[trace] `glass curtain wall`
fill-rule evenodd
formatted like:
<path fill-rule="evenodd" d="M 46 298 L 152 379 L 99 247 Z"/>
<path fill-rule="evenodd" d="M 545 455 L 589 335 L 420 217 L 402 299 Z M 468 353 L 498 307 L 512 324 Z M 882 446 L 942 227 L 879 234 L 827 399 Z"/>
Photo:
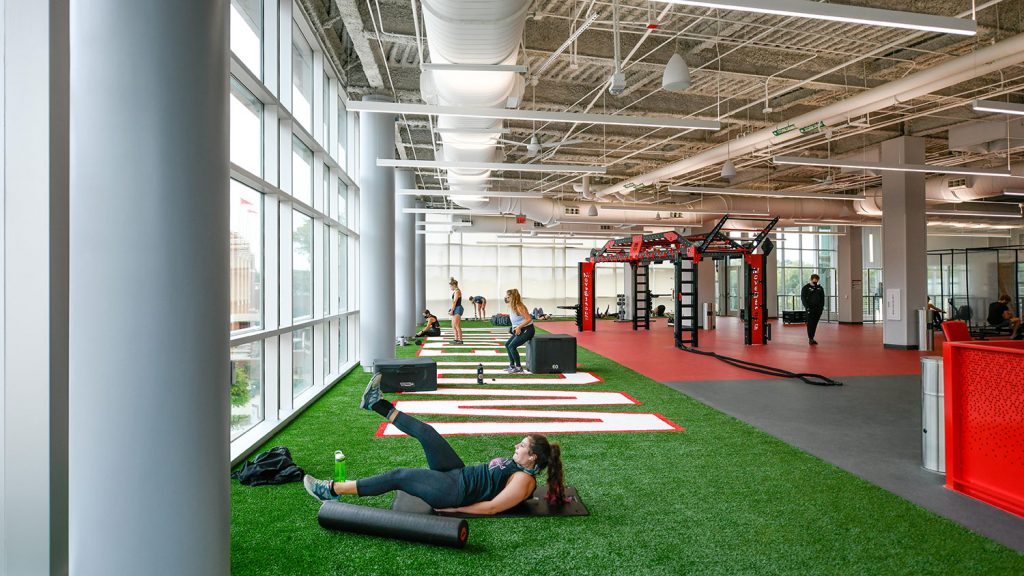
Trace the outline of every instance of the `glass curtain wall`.
<path fill-rule="evenodd" d="M 528 309 L 543 308 L 546 314 L 570 316 L 575 312 L 556 307 L 576 304 L 578 299 L 578 263 L 590 256 L 590 249 L 603 245 L 605 241 L 541 238 L 522 240 L 501 238 L 493 234 L 467 234 L 436 232 L 426 232 L 426 306 L 441 319 L 446 319 L 451 303 L 448 282 L 453 277 L 458 280 L 465 302 L 470 296 L 483 295 L 487 300 L 487 315 L 509 312 L 503 301 L 505 290 L 519 288 Z M 602 313 L 607 309 L 614 314 L 616 294 L 622 293 L 623 279 L 622 264 L 598 264 L 596 278 L 597 309 Z M 467 319 L 474 317 L 473 307 L 465 305 Z M 442 221 L 428 214 L 428 223 L 440 225 Z"/>
<path fill-rule="evenodd" d="M 837 258 L 837 238 L 834 231 L 828 227 L 806 227 L 780 229 L 776 239 L 778 253 L 777 258 L 778 311 L 795 310 L 804 310 L 800 297 L 802 288 L 809 281 L 812 274 L 818 274 L 826 295 L 826 305 L 823 319 L 830 321 L 838 321 L 838 299 L 836 266 Z"/>
<path fill-rule="evenodd" d="M 881 227 L 865 227 L 862 231 L 863 279 L 863 322 L 868 323 L 878 323 L 884 321 L 882 311 L 883 277 Z"/>
<path fill-rule="evenodd" d="M 230 111 L 231 205 L 231 367 L 230 376 L 232 460 L 239 458 L 354 366 L 357 305 L 350 297 L 354 280 L 351 251 L 357 248 L 358 234 L 351 207 L 358 203 L 358 189 L 348 169 L 345 152 L 355 137 L 356 122 L 351 122 L 344 107 L 345 92 L 297 2 L 282 8 L 276 0 L 231 0 L 230 20 L 232 58 L 244 66 L 232 66 Z"/>

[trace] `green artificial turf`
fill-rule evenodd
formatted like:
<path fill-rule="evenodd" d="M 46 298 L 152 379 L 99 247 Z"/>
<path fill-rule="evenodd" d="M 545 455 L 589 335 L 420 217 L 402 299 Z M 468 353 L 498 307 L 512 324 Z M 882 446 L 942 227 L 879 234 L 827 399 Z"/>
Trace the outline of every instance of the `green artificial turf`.
<path fill-rule="evenodd" d="M 468 547 L 462 550 L 324 530 L 315 521 L 319 504 L 305 493 L 300 483 L 250 488 L 232 482 L 232 574 L 478 575 L 577 574 L 974 574 L 1024 574 L 1024 555 L 1018 554 L 603 357 L 579 348 L 580 369 L 597 373 L 605 382 L 583 387 L 626 392 L 642 405 L 613 409 L 657 412 L 686 429 L 681 432 L 548 435 L 561 443 L 567 482 L 576 486 L 591 516 L 563 518 L 472 519 Z M 381 418 L 356 406 L 368 376 L 356 369 L 262 448 L 288 445 L 296 462 L 318 478 L 331 475 L 335 449 L 346 453 L 350 478 L 360 478 L 400 466 L 425 466 L 422 450 L 414 438 L 375 438 Z M 448 439 L 467 464 L 511 454 L 517 435 L 454 436 Z M 370 506 L 389 507 L 392 496 L 344 500 Z M 399 348 L 399 356 L 414 356 L 416 345 Z M 683 355 L 665 361 L 686 362 Z"/>

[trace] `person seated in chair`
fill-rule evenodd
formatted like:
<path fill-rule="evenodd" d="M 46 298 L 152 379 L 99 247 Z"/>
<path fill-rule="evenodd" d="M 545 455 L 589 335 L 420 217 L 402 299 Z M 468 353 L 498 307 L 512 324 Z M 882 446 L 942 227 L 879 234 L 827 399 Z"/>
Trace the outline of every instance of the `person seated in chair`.
<path fill-rule="evenodd" d="M 440 336 L 441 334 L 440 326 L 437 318 L 428 309 L 423 311 L 423 316 L 426 322 L 426 325 L 422 331 L 419 332 L 414 336 L 418 338 L 426 336 Z"/>
<path fill-rule="evenodd" d="M 941 325 L 944 320 L 944 310 L 935 306 L 931 301 L 930 297 L 927 298 L 927 308 L 928 309 L 932 327 L 937 330 L 941 329 Z"/>
<path fill-rule="evenodd" d="M 987 321 L 990 326 L 1001 329 L 1008 328 L 1012 329 L 1011 338 L 1015 340 L 1021 339 L 1024 335 L 1020 334 L 1020 319 L 1014 315 L 1009 305 L 1010 299 L 1008 295 L 1002 294 L 997 301 L 990 304 L 988 314 Z"/>

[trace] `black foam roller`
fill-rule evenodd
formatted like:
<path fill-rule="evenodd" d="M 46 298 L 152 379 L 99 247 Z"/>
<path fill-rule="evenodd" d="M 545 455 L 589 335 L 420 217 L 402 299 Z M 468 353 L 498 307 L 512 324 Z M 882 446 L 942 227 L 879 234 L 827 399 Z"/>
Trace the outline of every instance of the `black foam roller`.
<path fill-rule="evenodd" d="M 322 528 L 422 542 L 430 544 L 460 548 L 464 547 L 468 538 L 468 524 L 465 519 L 445 517 L 427 514 L 415 514 L 343 503 L 336 501 L 325 501 L 318 512 L 318 521 Z"/>

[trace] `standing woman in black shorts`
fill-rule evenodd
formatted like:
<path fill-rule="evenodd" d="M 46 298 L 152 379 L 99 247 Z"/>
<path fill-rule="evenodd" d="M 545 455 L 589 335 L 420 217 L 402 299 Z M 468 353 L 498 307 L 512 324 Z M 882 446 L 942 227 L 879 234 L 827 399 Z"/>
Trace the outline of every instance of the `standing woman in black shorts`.
<path fill-rule="evenodd" d="M 458 284 L 457 280 L 452 277 L 449 284 L 452 291 L 452 306 L 449 311 L 452 319 L 452 326 L 454 333 L 454 337 L 453 344 L 463 344 L 462 337 L 461 320 L 464 310 L 462 303 L 462 294 Z"/>

